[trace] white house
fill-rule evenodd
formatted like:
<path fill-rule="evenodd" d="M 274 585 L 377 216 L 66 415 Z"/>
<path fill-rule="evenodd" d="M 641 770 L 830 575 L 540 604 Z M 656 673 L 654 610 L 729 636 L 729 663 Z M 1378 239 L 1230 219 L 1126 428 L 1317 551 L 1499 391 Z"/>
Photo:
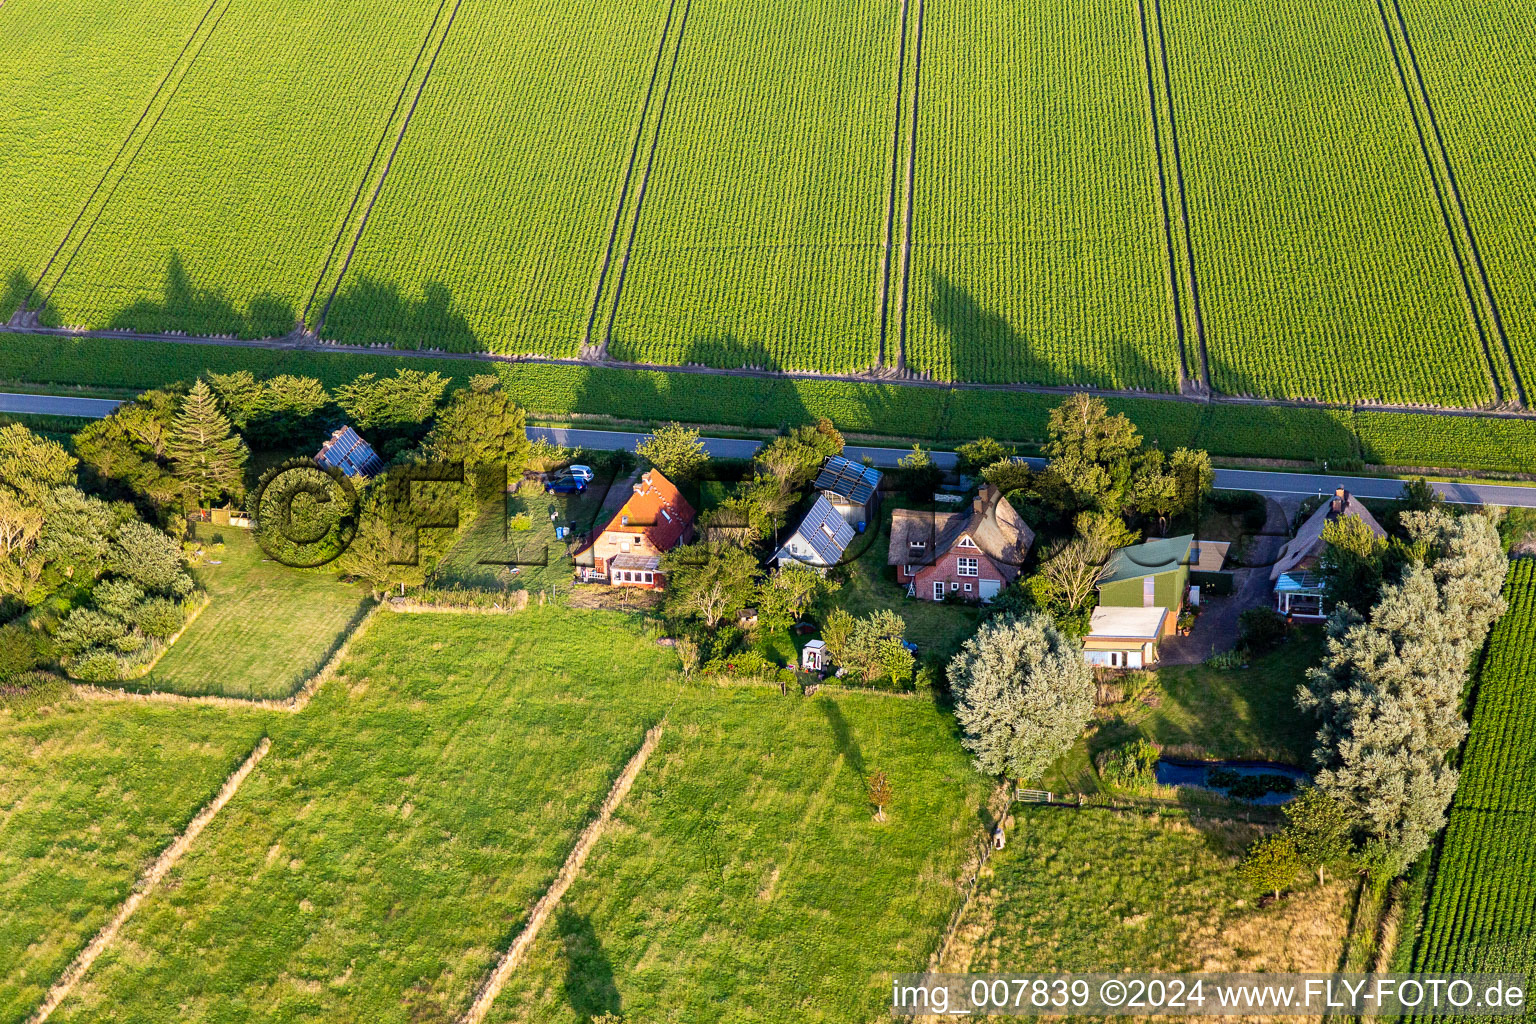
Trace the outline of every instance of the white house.
<path fill-rule="evenodd" d="M 771 560 L 781 566 L 799 563 L 822 571 L 840 562 L 847 547 L 855 535 L 852 527 L 824 495 L 818 498 L 797 529 L 774 554 Z"/>
<path fill-rule="evenodd" d="M 1089 634 L 1084 639 L 1084 659 L 1095 667 L 1140 669 L 1151 667 L 1157 661 L 1157 644 L 1164 631 L 1165 618 L 1171 613 L 1164 607 L 1110 607 L 1100 606 L 1092 612 Z"/>

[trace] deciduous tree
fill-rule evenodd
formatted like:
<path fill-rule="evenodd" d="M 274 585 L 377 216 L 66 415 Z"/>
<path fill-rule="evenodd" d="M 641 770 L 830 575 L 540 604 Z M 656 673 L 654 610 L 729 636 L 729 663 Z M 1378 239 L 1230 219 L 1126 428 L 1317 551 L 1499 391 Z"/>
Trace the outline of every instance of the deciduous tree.
<path fill-rule="evenodd" d="M 676 422 L 664 425 L 636 445 L 636 453 L 658 469 L 667 477 L 675 481 L 690 479 L 696 476 L 710 460 L 697 429 L 687 428 Z"/>

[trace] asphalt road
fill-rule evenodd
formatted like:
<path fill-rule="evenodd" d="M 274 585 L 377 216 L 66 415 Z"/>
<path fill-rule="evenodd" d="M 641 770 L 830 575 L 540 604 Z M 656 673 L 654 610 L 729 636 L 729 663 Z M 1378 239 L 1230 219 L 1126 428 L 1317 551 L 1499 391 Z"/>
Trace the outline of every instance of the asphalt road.
<path fill-rule="evenodd" d="M 1404 483 L 1392 479 L 1247 470 L 1216 469 L 1215 482 L 1218 489 L 1255 491 L 1266 495 L 1299 497 L 1326 494 L 1341 484 L 1360 497 L 1392 499 L 1400 494 Z M 0 393 L 0 412 L 102 418 L 120 404 L 117 400 L 26 394 Z M 1507 484 L 1437 482 L 1433 485 L 1447 500 L 1456 503 L 1536 507 L 1536 487 Z M 562 446 L 595 449 L 633 449 L 647 434 L 557 427 L 531 427 L 528 432 L 531 437 L 542 437 Z M 716 458 L 750 459 L 762 443 L 752 439 L 702 438 L 707 451 Z M 896 466 L 908 449 L 849 445 L 844 452 L 858 461 L 868 457 L 874 465 L 887 468 Z M 932 458 L 941 468 L 952 468 L 957 458 L 953 452 L 933 451 Z M 1045 460 L 1026 459 L 1038 469 Z"/>
<path fill-rule="evenodd" d="M 0 393 L 0 413 L 19 413 L 91 418 L 105 418 L 121 403 L 116 400 L 27 394 Z"/>
<path fill-rule="evenodd" d="M 1399 496 L 1405 484 L 1399 480 L 1369 477 L 1228 469 L 1215 470 L 1215 487 L 1224 490 L 1245 490 L 1278 497 L 1301 497 L 1328 494 L 1341 484 L 1359 497 L 1392 499 Z M 1437 482 L 1432 484 L 1450 503 L 1536 507 L 1536 486 Z M 541 436 L 561 446 L 594 449 L 634 448 L 647 434 L 554 427 L 531 427 L 529 436 Z M 701 438 L 707 451 L 714 457 L 749 459 L 761 444 L 757 441 L 741 439 Z M 908 449 L 848 445 L 844 453 L 859 461 L 867 457 L 878 467 L 894 467 Z M 955 453 L 937 451 L 930 453 L 939 466 L 950 469 L 955 463 Z M 1043 467 L 1045 459 L 1025 459 L 1036 468 Z"/>

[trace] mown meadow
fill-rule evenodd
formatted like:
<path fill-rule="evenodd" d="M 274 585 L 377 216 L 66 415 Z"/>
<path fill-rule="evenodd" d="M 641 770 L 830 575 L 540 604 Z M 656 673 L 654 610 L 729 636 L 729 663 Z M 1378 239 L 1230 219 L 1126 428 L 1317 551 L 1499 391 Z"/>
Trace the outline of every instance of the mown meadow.
<path fill-rule="evenodd" d="M 27 1019 L 46 991 L 80 949 L 127 897 L 143 866 L 181 831 L 258 743 L 269 719 L 266 715 L 207 708 L 70 699 L 23 715 L 0 708 L 0 950 L 0 1023 L 17 1024 Z"/>

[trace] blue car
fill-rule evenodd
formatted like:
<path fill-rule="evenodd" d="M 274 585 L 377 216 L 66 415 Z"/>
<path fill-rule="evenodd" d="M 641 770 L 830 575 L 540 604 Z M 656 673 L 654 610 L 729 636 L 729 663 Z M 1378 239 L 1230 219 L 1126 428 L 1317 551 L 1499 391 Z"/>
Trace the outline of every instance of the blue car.
<path fill-rule="evenodd" d="M 544 485 L 546 492 L 554 494 L 577 494 L 585 491 L 586 483 L 582 480 L 569 474 L 562 474 L 546 481 Z"/>

